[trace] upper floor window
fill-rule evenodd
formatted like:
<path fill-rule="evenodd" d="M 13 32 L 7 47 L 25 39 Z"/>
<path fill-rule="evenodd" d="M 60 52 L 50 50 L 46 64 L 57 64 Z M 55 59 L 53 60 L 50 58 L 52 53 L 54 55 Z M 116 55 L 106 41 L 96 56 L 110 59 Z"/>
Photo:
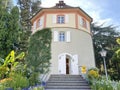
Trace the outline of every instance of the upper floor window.
<path fill-rule="evenodd" d="M 43 23 L 43 17 L 39 19 L 38 22 L 38 27 L 41 27 Z"/>
<path fill-rule="evenodd" d="M 60 41 L 61 42 L 71 42 L 71 32 L 69 31 L 54 31 L 54 41 L 56 42 Z"/>
<path fill-rule="evenodd" d="M 66 23 L 65 22 L 65 16 L 63 15 L 58 15 L 57 18 L 57 23 L 62 24 Z"/>
<path fill-rule="evenodd" d="M 60 32 L 59 35 L 59 41 L 65 41 L 65 32 Z"/>
<path fill-rule="evenodd" d="M 80 25 L 85 28 L 87 27 L 86 22 L 86 20 L 80 16 Z"/>
<path fill-rule="evenodd" d="M 83 19 L 83 27 L 87 28 L 85 27 L 88 27 L 86 25 L 86 21 L 87 20 Z"/>
<path fill-rule="evenodd" d="M 36 29 L 36 20 L 33 24 L 33 30 Z"/>

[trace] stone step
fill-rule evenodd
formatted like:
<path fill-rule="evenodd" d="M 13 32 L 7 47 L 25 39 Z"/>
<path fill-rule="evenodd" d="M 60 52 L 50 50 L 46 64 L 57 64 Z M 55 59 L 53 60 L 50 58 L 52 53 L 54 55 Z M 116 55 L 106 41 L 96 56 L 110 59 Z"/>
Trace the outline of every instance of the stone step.
<path fill-rule="evenodd" d="M 90 87 L 88 86 L 48 86 L 44 88 L 49 89 L 84 89 L 82 90 L 86 89 L 90 89 Z"/>
<path fill-rule="evenodd" d="M 82 78 L 82 76 L 80 75 L 51 75 L 51 77 L 67 77 L 74 78 L 72 77 Z"/>
<path fill-rule="evenodd" d="M 92 90 L 90 89 L 44 89 L 47 90 Z"/>
<path fill-rule="evenodd" d="M 70 82 L 66 82 L 68 83 L 64 82 L 56 82 L 58 83 L 54 82 L 47 82 L 47 85 L 50 86 L 87 86 L 89 84 L 87 83 L 82 83 Z"/>
<path fill-rule="evenodd" d="M 52 83 L 87 83 L 87 81 L 83 80 L 81 81 L 48 81 L 49 84 L 49 82 Z"/>
<path fill-rule="evenodd" d="M 83 79 L 79 78 L 50 78 L 49 81 L 85 81 Z"/>
<path fill-rule="evenodd" d="M 46 90 L 91 90 L 90 86 L 89 85 L 86 80 L 81 77 L 83 76 L 77 75 L 51 75 L 46 84 L 45 89 Z"/>

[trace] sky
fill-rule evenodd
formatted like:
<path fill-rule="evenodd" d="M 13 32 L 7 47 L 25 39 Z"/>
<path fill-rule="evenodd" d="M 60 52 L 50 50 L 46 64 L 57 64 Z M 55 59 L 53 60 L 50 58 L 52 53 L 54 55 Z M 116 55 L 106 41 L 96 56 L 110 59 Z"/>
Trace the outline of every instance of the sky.
<path fill-rule="evenodd" d="M 104 24 L 106 26 L 111 25 L 118 26 L 119 28 L 120 30 L 120 27 L 119 27 L 120 25 L 120 0 L 64 0 L 64 2 L 68 5 L 75 7 L 79 7 L 81 8 L 88 14 L 93 18 L 93 22 L 97 22 L 98 24 L 99 25 Z M 40 0 L 42 1 L 42 5 L 40 6 L 45 7 L 51 7 L 55 5 L 55 4 L 59 2 L 59 0 Z"/>

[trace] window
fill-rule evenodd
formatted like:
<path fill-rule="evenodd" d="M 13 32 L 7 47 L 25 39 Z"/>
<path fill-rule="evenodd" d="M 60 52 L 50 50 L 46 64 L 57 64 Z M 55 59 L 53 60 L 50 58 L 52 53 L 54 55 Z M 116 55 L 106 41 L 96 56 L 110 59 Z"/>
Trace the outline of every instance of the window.
<path fill-rule="evenodd" d="M 65 22 L 65 18 L 63 14 L 62 16 L 57 16 L 57 23 L 62 24 L 66 23 Z"/>
<path fill-rule="evenodd" d="M 43 18 L 40 18 L 38 21 L 38 27 L 41 27 L 43 22 Z"/>
<path fill-rule="evenodd" d="M 60 32 L 59 35 L 59 41 L 65 41 L 65 32 Z"/>
<path fill-rule="evenodd" d="M 36 29 L 36 20 L 33 24 L 33 29 Z"/>
<path fill-rule="evenodd" d="M 84 18 L 83 20 L 83 27 L 87 28 L 86 27 L 86 22 Z"/>

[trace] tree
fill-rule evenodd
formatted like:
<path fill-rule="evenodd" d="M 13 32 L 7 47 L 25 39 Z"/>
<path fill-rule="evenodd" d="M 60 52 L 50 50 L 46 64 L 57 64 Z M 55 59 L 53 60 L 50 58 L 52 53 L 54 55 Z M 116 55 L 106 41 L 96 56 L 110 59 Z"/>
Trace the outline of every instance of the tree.
<path fill-rule="evenodd" d="M 37 0 L 34 2 L 32 2 L 32 8 L 31 6 L 32 10 L 32 16 L 38 12 L 36 11 L 38 11 L 42 8 L 40 7 L 41 3 L 41 0 Z"/>
<path fill-rule="evenodd" d="M 21 42 L 19 43 L 19 47 L 20 49 L 18 50 L 22 51 L 27 52 L 29 39 L 31 35 L 31 25 L 32 27 L 30 20 L 30 19 L 33 15 L 33 14 L 37 12 L 40 8 L 38 4 L 39 3 L 40 4 L 42 3 L 38 0 L 18 0 L 18 2 L 19 8 L 21 12 L 20 13 L 20 24 L 23 31 L 22 30 L 21 37 Z M 34 1 L 36 2 L 33 2 Z"/>
<path fill-rule="evenodd" d="M 4 58 L 13 48 L 14 50 L 14 47 L 13 47 L 15 43 L 18 44 L 19 42 L 20 31 L 19 24 L 19 9 L 16 7 L 15 7 L 9 12 L 8 13 L 7 9 L 2 7 L 3 6 L 0 0 L 0 13 L 1 11 L 0 16 L 0 57 Z"/>
<path fill-rule="evenodd" d="M 21 12 L 20 15 L 20 21 L 22 26 L 24 30 L 29 30 L 30 31 L 31 30 L 31 26 L 30 19 L 40 8 L 41 1 L 37 0 L 32 1 L 34 0 L 26 0 L 28 1 L 24 0 L 18 0 L 18 4 Z"/>
<path fill-rule="evenodd" d="M 115 49 L 115 52 L 112 57 L 111 62 L 111 72 L 110 70 L 112 79 L 116 80 L 120 80 L 120 46 L 116 47 L 115 47 L 114 51 Z M 120 38 L 119 38 L 116 40 L 119 45 L 120 45 Z"/>
<path fill-rule="evenodd" d="M 24 0 L 18 0 L 18 4 L 21 12 L 20 13 L 20 19 L 21 25 L 24 30 L 30 30 L 31 28 L 30 18 L 31 14 L 30 7 L 31 9 L 31 0 L 26 0 L 28 1 Z"/>
<path fill-rule="evenodd" d="M 99 53 L 101 50 L 101 45 L 102 47 L 103 48 L 107 50 L 107 54 L 106 59 L 107 66 L 108 72 L 111 66 L 110 63 L 110 59 L 111 59 L 114 52 L 113 48 L 119 45 L 116 43 L 116 38 L 119 37 L 120 33 L 119 35 L 119 32 L 116 31 L 116 28 L 111 25 L 109 26 L 103 27 L 103 25 L 97 26 L 94 22 L 91 26 L 93 37 L 93 41 L 95 53 L 96 66 L 101 69 L 101 71 L 100 69 L 101 73 L 103 73 L 102 68 L 103 64 L 103 60 Z"/>

